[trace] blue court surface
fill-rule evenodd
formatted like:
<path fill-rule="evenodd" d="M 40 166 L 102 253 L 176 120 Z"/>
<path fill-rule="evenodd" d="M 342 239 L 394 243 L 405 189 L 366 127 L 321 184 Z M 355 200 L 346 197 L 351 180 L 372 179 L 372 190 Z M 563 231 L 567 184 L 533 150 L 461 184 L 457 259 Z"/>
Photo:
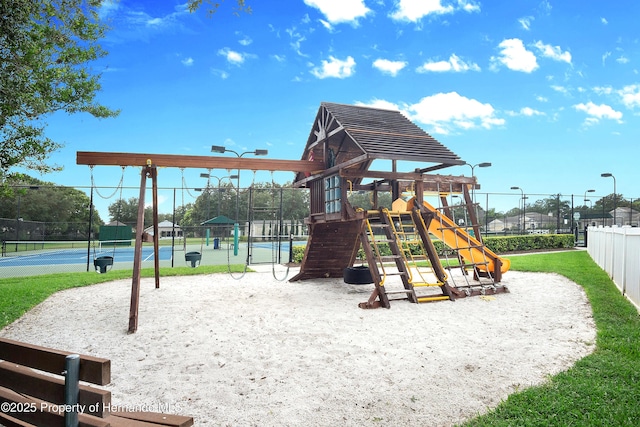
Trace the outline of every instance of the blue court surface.
<path fill-rule="evenodd" d="M 96 258 L 102 256 L 110 256 L 114 258 L 114 262 L 127 262 L 132 263 L 134 259 L 134 247 L 123 247 L 113 249 L 98 251 L 91 250 L 88 258 L 87 249 L 78 248 L 70 249 L 39 250 L 19 252 L 10 256 L 0 257 L 0 268 L 5 267 L 10 267 L 52 265 L 79 264 L 87 264 L 87 257 L 91 263 Z M 153 247 L 142 247 L 142 261 L 154 261 L 154 256 Z M 164 246 L 159 248 L 159 260 L 171 260 L 171 247 Z"/>

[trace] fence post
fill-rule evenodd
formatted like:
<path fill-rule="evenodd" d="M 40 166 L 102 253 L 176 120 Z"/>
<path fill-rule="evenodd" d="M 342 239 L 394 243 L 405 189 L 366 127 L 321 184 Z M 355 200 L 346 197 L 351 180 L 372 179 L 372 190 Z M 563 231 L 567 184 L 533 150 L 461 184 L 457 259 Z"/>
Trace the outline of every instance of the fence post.
<path fill-rule="evenodd" d="M 65 357 L 65 370 L 64 374 L 65 378 L 64 392 L 65 406 L 65 427 L 78 427 L 78 409 L 79 387 L 80 356 L 76 354 L 73 354 Z"/>

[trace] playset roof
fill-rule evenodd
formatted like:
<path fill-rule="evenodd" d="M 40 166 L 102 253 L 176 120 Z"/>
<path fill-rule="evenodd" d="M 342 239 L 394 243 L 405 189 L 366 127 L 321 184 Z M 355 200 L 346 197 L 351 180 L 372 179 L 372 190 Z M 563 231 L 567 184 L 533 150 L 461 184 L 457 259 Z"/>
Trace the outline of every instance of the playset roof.
<path fill-rule="evenodd" d="M 303 160 L 323 160 L 327 169 L 337 167 L 366 171 L 374 160 L 394 160 L 427 163 L 421 170 L 425 172 L 437 170 L 446 167 L 465 164 L 458 156 L 407 118 L 399 111 L 361 106 L 323 102 L 320 106 L 302 156 Z M 298 174 L 296 180 L 303 179 L 303 174 Z"/>

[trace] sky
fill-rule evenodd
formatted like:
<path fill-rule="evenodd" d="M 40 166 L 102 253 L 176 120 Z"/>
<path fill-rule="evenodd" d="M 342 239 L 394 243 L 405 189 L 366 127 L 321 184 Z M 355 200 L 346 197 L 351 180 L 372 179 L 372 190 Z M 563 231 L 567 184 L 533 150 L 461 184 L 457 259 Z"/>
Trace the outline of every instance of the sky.
<path fill-rule="evenodd" d="M 110 54 L 91 65 L 94 71 L 103 74 L 99 102 L 122 111 L 117 119 L 96 119 L 86 114 L 72 115 L 56 114 L 49 118 L 48 135 L 66 146 L 52 157 L 53 162 L 65 166 L 64 171 L 37 178 L 63 185 L 88 186 L 92 175 L 88 167 L 75 165 L 76 151 L 92 151 L 200 155 L 211 155 L 210 145 L 221 145 L 240 153 L 267 148 L 271 159 L 300 159 L 321 101 L 397 109 L 468 163 L 492 162 L 491 168 L 473 168 L 483 192 L 515 194 L 502 209 L 517 206 L 520 195 L 575 194 L 580 201 L 589 188 L 594 199 L 613 193 L 614 179 L 600 177 L 605 172 L 614 174 L 617 193 L 627 198 L 639 198 L 637 163 L 640 132 L 640 33 L 637 29 L 640 2 L 629 0 L 610 2 L 559 1 L 391 0 L 246 0 L 253 13 L 233 14 L 234 1 L 227 0 L 213 16 L 205 8 L 190 14 L 181 0 L 122 0 L 103 4 L 100 14 L 112 27 L 102 44 Z M 159 187 L 181 187 L 183 174 L 188 187 L 205 186 L 199 170 L 159 170 Z M 290 182 L 295 174 L 244 171 L 241 175 L 243 187 L 255 182 Z M 96 186 L 117 186 L 122 172 L 119 167 L 96 166 L 93 173 Z M 125 168 L 124 186 L 139 187 L 140 168 Z M 471 176 L 470 166 L 456 166 L 439 171 L 444 174 Z M 237 172 L 214 169 L 210 174 L 220 178 Z M 169 200 L 162 196 L 160 212 L 170 212 Z"/>

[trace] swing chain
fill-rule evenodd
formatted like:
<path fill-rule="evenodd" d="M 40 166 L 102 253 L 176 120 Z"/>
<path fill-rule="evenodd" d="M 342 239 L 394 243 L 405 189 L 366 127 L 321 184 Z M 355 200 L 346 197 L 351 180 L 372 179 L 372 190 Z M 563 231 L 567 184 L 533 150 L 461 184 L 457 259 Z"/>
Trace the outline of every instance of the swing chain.
<path fill-rule="evenodd" d="M 94 172 L 93 174 L 94 169 L 94 165 L 90 165 L 90 170 L 91 186 L 95 191 L 98 196 L 104 199 L 109 199 L 116 195 L 116 194 L 122 187 L 124 178 L 125 166 L 121 166 L 122 170 L 122 174 L 121 175 L 120 180 L 114 191 L 110 195 L 106 196 L 100 193 L 99 188 L 95 185 Z"/>

